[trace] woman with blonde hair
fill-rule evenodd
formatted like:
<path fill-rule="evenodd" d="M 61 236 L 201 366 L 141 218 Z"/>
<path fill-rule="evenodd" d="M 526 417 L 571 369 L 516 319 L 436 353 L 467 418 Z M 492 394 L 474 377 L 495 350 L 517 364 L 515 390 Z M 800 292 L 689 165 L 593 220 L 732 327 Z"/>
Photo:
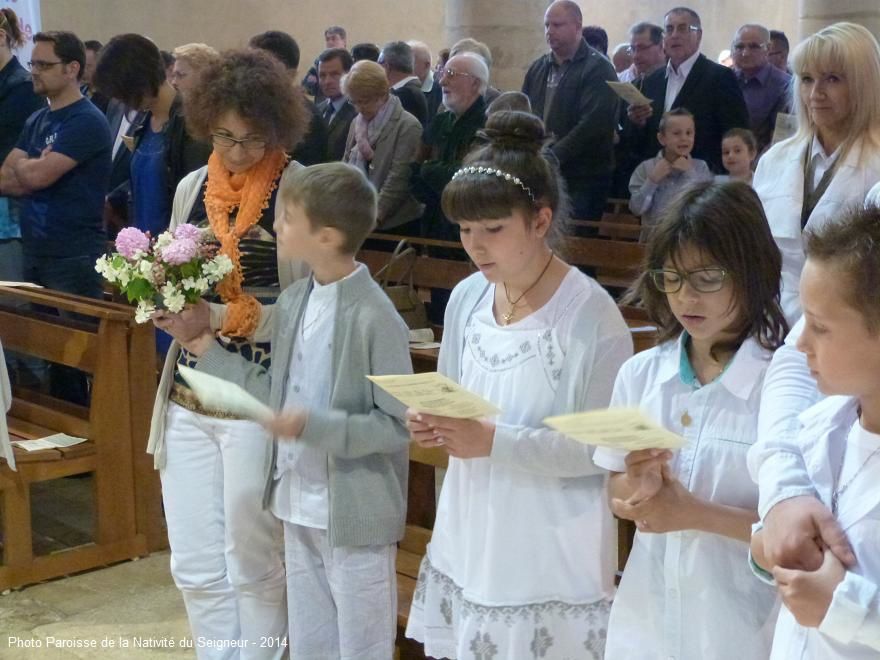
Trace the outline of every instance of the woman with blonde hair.
<path fill-rule="evenodd" d="M 172 85 L 184 98 L 197 85 L 201 72 L 209 65 L 216 61 L 219 57 L 218 51 L 205 43 L 189 43 L 173 49 L 174 63 L 170 79 Z"/>
<path fill-rule="evenodd" d="M 772 147 L 759 161 L 753 185 L 763 203 L 772 233 L 783 255 L 782 284 L 782 306 L 791 324 L 799 317 L 798 282 L 805 259 L 802 236 L 805 229 L 816 229 L 834 218 L 844 206 L 862 203 L 871 187 L 880 181 L 880 44 L 864 26 L 844 22 L 832 25 L 808 37 L 794 49 L 791 59 L 794 76 L 794 92 L 798 129 L 795 136 Z"/>
<path fill-rule="evenodd" d="M 342 89 L 358 112 L 349 129 L 343 161 L 362 169 L 379 193 L 377 226 L 381 229 L 396 227 L 418 219 L 423 207 L 410 195 L 409 176 L 411 163 L 415 162 L 421 143 L 422 127 L 418 119 L 404 110 L 399 99 L 389 92 L 389 84 L 382 65 L 366 60 L 356 62 L 342 82 Z"/>

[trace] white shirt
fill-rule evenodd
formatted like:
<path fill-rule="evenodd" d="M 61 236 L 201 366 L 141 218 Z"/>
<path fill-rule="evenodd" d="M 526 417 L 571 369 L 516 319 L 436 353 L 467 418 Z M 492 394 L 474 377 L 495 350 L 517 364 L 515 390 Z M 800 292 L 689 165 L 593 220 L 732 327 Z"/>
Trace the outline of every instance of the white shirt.
<path fill-rule="evenodd" d="M 816 134 L 812 140 L 811 151 L 811 158 L 813 170 L 813 178 L 812 185 L 815 190 L 825 173 L 831 168 L 841 152 L 841 145 L 831 154 L 827 154 Z"/>
<path fill-rule="evenodd" d="M 423 93 L 430 93 L 433 87 L 434 83 L 434 76 L 433 71 L 429 69 L 426 76 L 424 81 L 422 81 L 421 86 Z"/>
<path fill-rule="evenodd" d="M 857 417 L 858 401 L 846 397 L 828 397 L 799 416 L 803 427 L 798 439 L 803 450 L 802 457 L 818 497 L 830 508 L 834 493 L 840 494 L 836 518 L 846 534 L 856 556 L 856 566 L 846 572 L 845 579 L 835 589 L 830 607 L 818 629 L 801 627 L 783 605 L 774 636 L 772 660 L 861 660 L 876 659 L 880 650 L 880 605 L 877 600 L 880 581 L 880 555 L 877 551 L 880 533 L 880 453 L 873 454 L 880 446 L 880 436 L 862 429 Z"/>
<path fill-rule="evenodd" d="M 775 591 L 753 577 L 748 566 L 748 545 L 740 541 L 700 531 L 688 530 L 663 534 L 637 534 L 612 608 L 605 657 L 632 660 L 735 658 L 759 659 L 768 657 L 777 608 Z M 668 342 L 628 359 L 619 372 L 611 402 L 611 406 L 637 406 L 653 420 L 685 438 L 686 445 L 676 452 L 669 465 L 678 480 L 700 499 L 747 509 L 757 509 L 758 489 L 748 478 L 746 452 L 755 439 L 763 378 L 772 355 L 751 338 L 744 343 L 721 376 L 707 385 L 684 381 L 682 340 Z M 625 471 L 625 452 L 599 448 L 593 456 L 596 464 L 617 472 Z"/>
<path fill-rule="evenodd" d="M 0 345 L 0 457 L 5 458 L 9 466 L 12 470 L 16 470 L 14 455 L 8 432 L 6 418 L 6 413 L 12 405 L 12 394 L 3 351 L 1 343 Z"/>
<path fill-rule="evenodd" d="M 618 78 L 619 82 L 631 82 L 636 79 L 638 75 L 636 71 L 635 65 L 632 65 L 626 69 L 618 74 Z"/>
<path fill-rule="evenodd" d="M 127 113 L 123 113 L 114 143 L 112 151 L 112 158 L 115 159 L 120 147 L 123 143 L 123 138 L 127 133 L 131 125 L 131 121 L 126 117 Z"/>
<path fill-rule="evenodd" d="M 664 106 L 666 112 L 673 108 L 673 103 L 683 87 L 687 78 L 700 54 L 699 50 L 680 65 L 677 70 L 673 67 L 671 61 L 667 62 L 667 82 Z"/>
<path fill-rule="evenodd" d="M 399 81 L 390 87 L 391 89 L 396 90 L 401 88 L 411 81 L 414 80 L 419 83 L 420 87 L 422 85 L 417 76 L 411 75 Z"/>
<path fill-rule="evenodd" d="M 338 281 L 323 286 L 313 279 L 312 286 L 292 349 L 283 407 L 328 408 L 332 392 L 332 340 L 338 297 Z M 314 528 L 327 529 L 329 521 L 329 494 L 328 454 L 319 448 L 292 440 L 279 441 L 275 473 L 277 484 L 273 491 L 271 510 L 276 517 L 285 521 Z"/>

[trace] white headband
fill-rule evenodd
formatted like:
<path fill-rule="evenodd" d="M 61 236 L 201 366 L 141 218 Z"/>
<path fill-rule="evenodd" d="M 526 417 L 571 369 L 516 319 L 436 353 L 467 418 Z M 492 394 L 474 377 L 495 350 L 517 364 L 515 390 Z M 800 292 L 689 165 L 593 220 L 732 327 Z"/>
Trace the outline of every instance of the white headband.
<path fill-rule="evenodd" d="M 452 181 L 463 175 L 470 174 L 486 174 L 502 178 L 520 187 L 529 197 L 533 203 L 536 201 L 532 191 L 523 183 L 521 179 L 513 175 L 494 168 L 482 166 L 467 166 L 456 171 L 452 178 Z"/>

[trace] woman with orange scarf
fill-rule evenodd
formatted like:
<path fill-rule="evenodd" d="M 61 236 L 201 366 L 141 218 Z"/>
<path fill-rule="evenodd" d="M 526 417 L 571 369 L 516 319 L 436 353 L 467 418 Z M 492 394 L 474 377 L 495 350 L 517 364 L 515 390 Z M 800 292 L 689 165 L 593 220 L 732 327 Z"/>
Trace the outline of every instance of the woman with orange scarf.
<path fill-rule="evenodd" d="M 284 573 L 278 522 L 262 505 L 266 466 L 271 460 L 271 437 L 255 422 L 230 417 L 228 413 L 204 409 L 180 377 L 176 366 L 189 363 L 189 355 L 175 343 L 169 351 L 156 402 L 148 448 L 160 472 L 171 553 L 171 573 L 183 596 L 193 636 L 209 641 L 196 649 L 198 658 L 282 658 L 287 628 Z M 282 288 L 298 276 L 296 265 L 278 262 L 273 228 L 276 187 L 286 167 L 299 167 L 286 154 L 298 142 L 309 122 L 300 92 L 290 84 L 282 67 L 264 52 L 251 50 L 228 52 L 203 72 L 200 81 L 186 98 L 185 113 L 191 135 L 214 143 L 207 166 L 189 174 L 179 184 L 173 203 L 171 230 L 183 222 L 211 229 L 220 252 L 230 257 L 236 268 L 215 288 L 219 298 L 212 307 L 212 325 L 219 328 L 218 341 L 228 350 L 269 368 L 269 339 L 261 331 L 261 305 L 272 303 Z M 162 314 L 155 323 L 162 328 L 176 321 Z"/>

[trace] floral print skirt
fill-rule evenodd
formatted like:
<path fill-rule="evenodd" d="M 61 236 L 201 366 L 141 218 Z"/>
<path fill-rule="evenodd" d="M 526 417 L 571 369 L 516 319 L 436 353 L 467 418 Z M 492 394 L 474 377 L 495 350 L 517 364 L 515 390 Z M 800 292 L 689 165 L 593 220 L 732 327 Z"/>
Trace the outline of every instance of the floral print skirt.
<path fill-rule="evenodd" d="M 426 555 L 421 562 L 418 581 L 409 616 L 406 635 L 424 644 L 426 657 L 466 660 L 522 660 L 544 658 L 548 660 L 602 660 L 611 602 L 569 603 L 557 601 L 505 606 L 485 606 L 466 599 L 460 586 L 431 565 Z"/>

